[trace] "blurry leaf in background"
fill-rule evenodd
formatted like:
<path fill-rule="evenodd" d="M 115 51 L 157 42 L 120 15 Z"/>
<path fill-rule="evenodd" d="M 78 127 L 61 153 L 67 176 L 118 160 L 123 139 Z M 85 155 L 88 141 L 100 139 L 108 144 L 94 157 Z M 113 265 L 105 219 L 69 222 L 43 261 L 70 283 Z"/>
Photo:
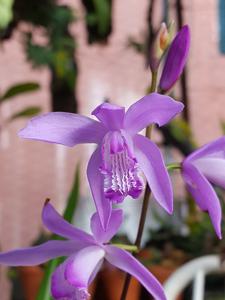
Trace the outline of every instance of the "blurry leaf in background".
<path fill-rule="evenodd" d="M 44 277 L 37 297 L 36 300 L 51 300 L 52 298 L 50 295 L 50 290 L 51 276 L 56 267 L 63 261 L 63 258 L 57 258 L 47 263 L 45 270 Z M 73 219 L 74 213 L 76 209 L 78 203 L 79 197 L 79 186 L 80 182 L 79 177 L 79 167 L 76 171 L 72 189 L 67 200 L 67 204 L 63 215 L 64 219 L 71 223 Z M 53 235 L 54 240 L 55 239 L 60 239 L 60 237 Z"/>
<path fill-rule="evenodd" d="M 0 98 L 0 103 L 7 100 L 12 100 L 10 99 L 21 94 L 27 93 L 28 92 L 32 92 L 37 90 L 41 87 L 40 86 L 38 83 L 34 82 L 29 82 L 25 83 L 22 83 L 14 85 L 9 88 L 8 89 Z"/>
<path fill-rule="evenodd" d="M 222 120 L 221 125 L 222 131 L 225 136 L 225 122 L 223 121 Z"/>
<path fill-rule="evenodd" d="M 35 44 L 32 43 L 32 34 L 30 33 L 25 36 L 25 44 L 27 55 L 28 61 L 29 59 L 32 63 L 33 67 L 39 67 L 47 65 L 51 65 L 53 60 L 53 54 L 51 50 L 46 46 L 42 46 Z"/>
<path fill-rule="evenodd" d="M 162 133 L 163 137 L 163 145 L 168 146 L 175 148 L 181 152 L 184 156 L 188 155 L 193 151 L 196 149 L 196 143 L 194 140 L 191 129 L 187 122 L 182 118 L 176 118 L 178 119 L 174 119 L 171 123 L 161 127 L 155 127 Z"/>
<path fill-rule="evenodd" d="M 0 29 L 2 29 L 6 28 L 11 21 L 13 17 L 13 5 L 14 1 L 12 0 L 0 0 Z"/>
<path fill-rule="evenodd" d="M 188 139 L 191 139 L 192 135 L 191 129 L 187 122 L 183 119 L 181 118 L 177 118 L 172 121 L 169 126 L 172 132 L 174 137 L 176 137 L 176 139 L 180 141 Z"/>
<path fill-rule="evenodd" d="M 82 0 L 83 5 L 86 11 L 86 25 L 88 33 L 88 42 L 91 44 L 95 42 L 106 42 L 109 35 L 111 34 L 112 30 L 112 0 Z"/>
<path fill-rule="evenodd" d="M 40 113 L 41 112 L 41 108 L 37 106 L 30 106 L 22 110 L 11 115 L 9 119 L 7 120 L 10 121 L 20 118 L 22 118 L 26 117 L 24 118 L 32 117 Z"/>
<path fill-rule="evenodd" d="M 130 36 L 128 39 L 128 44 L 127 42 L 128 47 L 132 47 L 136 52 L 141 54 L 145 54 L 146 50 L 146 46 L 144 41 L 137 41 L 136 39 Z M 144 40 L 144 38 L 142 39 Z"/>

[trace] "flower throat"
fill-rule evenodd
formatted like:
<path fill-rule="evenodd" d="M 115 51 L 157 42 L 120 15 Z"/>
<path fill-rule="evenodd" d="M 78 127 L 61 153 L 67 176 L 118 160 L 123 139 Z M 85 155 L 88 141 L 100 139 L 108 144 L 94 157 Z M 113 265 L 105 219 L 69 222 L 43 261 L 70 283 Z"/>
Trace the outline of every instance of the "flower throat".
<path fill-rule="evenodd" d="M 113 202 L 122 202 L 127 195 L 129 195 L 133 198 L 138 198 L 143 190 L 143 183 L 141 178 L 139 174 L 140 172 L 139 167 L 135 158 L 132 154 L 124 137 L 119 131 L 112 131 L 107 133 L 103 141 L 102 150 L 103 164 L 100 170 L 104 177 L 104 191 L 106 198 Z"/>

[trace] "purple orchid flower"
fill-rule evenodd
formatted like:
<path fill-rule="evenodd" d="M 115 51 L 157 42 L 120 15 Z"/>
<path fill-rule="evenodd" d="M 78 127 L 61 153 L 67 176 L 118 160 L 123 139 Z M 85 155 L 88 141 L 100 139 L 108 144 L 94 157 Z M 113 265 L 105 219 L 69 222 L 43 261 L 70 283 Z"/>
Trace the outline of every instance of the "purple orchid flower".
<path fill-rule="evenodd" d="M 109 244 L 109 240 L 116 234 L 122 222 L 122 210 L 113 210 L 109 221 L 109 225 L 107 231 L 103 230 L 97 212 L 91 217 L 91 228 L 93 235 L 88 234 L 81 230 L 74 227 L 66 221 L 58 214 L 50 203 L 46 203 L 43 209 L 42 218 L 44 225 L 51 231 L 69 240 L 52 240 L 37 246 L 12 251 L 4 253 L 0 253 L 0 263 L 12 266 L 29 266 L 41 264 L 51 259 L 61 256 L 69 256 L 62 264 L 57 267 L 52 276 L 51 281 L 51 292 L 54 299 L 61 300 L 84 300 L 89 298 L 88 287 L 94 279 L 102 264 L 105 259 L 111 264 L 137 278 L 138 281 L 153 295 L 154 299 L 162 300 L 166 300 L 162 286 L 152 274 L 137 260 L 128 252 L 115 246 Z"/>
<path fill-rule="evenodd" d="M 62 144 L 68 146 L 73 146 L 80 143 L 97 143 L 98 147 L 90 159 L 88 166 L 87 173 L 89 182 L 97 210 L 103 227 L 106 229 L 111 212 L 111 202 L 121 202 L 128 194 L 134 198 L 138 198 L 143 189 L 144 185 L 140 174 L 140 170 L 144 173 L 155 198 L 164 209 L 171 213 L 173 208 L 173 198 L 171 184 L 161 153 L 157 146 L 150 140 L 137 133 L 153 122 L 161 126 L 165 124 L 183 109 L 183 104 L 174 100 L 168 96 L 164 96 L 153 92 L 134 103 L 125 114 L 125 108 L 107 103 L 99 105 L 92 113 L 100 122 L 81 115 L 61 112 L 54 112 L 33 118 L 24 129 L 19 132 L 20 137 Z"/>
<path fill-rule="evenodd" d="M 179 78 L 183 70 L 186 63 L 189 51 L 190 45 L 190 34 L 189 27 L 186 25 L 181 28 L 181 29 L 177 34 L 170 46 L 162 73 L 159 85 L 162 91 L 166 92 L 167 91 L 172 87 Z"/>
<path fill-rule="evenodd" d="M 219 238 L 221 238 L 221 221 L 222 215 L 220 203 L 216 193 L 213 188 L 210 182 L 219 186 L 225 189 L 225 137 L 222 137 L 206 145 L 195 151 L 184 160 L 182 164 L 182 171 L 183 177 L 186 183 L 188 191 L 190 192 L 198 205 L 203 211 L 208 211 L 210 217 L 215 230 Z"/>

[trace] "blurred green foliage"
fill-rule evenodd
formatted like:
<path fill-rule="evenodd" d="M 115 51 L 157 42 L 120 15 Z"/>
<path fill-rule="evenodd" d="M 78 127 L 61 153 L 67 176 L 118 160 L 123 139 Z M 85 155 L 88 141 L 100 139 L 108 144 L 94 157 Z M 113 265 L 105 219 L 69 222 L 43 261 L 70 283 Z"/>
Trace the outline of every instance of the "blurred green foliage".
<path fill-rule="evenodd" d="M 109 35 L 111 34 L 112 30 L 112 0 L 82 0 L 82 2 L 86 12 L 86 26 L 88 34 L 88 42 L 91 44 L 95 42 L 106 42 Z"/>
<path fill-rule="evenodd" d="M 34 92 L 40 89 L 40 85 L 38 83 L 34 82 L 25 82 L 21 83 L 18 83 L 9 87 L 1 96 L 0 94 L 0 106 L 5 104 L 5 102 L 12 101 L 18 96 L 28 93 Z M 3 124 L 6 125 L 7 123 L 19 118 L 29 117 L 33 117 L 41 112 L 41 108 L 38 106 L 28 106 L 14 113 L 6 120 L 4 120 Z"/>
<path fill-rule="evenodd" d="M 11 21 L 13 17 L 13 0 L 0 0 L 0 29 L 2 29 L 6 28 Z"/>

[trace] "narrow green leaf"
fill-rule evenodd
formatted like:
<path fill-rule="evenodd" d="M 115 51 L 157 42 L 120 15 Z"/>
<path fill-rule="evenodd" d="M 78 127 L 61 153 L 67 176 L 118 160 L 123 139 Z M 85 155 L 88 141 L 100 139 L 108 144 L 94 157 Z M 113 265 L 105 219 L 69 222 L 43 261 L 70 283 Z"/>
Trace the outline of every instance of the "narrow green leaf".
<path fill-rule="evenodd" d="M 30 106 L 26 108 L 18 112 L 17 112 L 10 116 L 10 118 L 6 121 L 11 121 L 19 118 L 30 117 L 32 117 L 40 113 L 41 112 L 41 108 L 37 106 Z"/>
<path fill-rule="evenodd" d="M 41 284 L 38 295 L 36 299 L 37 300 L 52 300 L 51 296 L 50 295 L 50 290 L 51 276 L 56 267 L 62 262 L 63 258 L 56 258 L 56 259 L 49 261 L 47 265 L 46 265 L 44 277 Z M 79 167 L 76 171 L 73 186 L 68 198 L 66 207 L 63 215 L 66 220 L 71 223 L 73 218 L 73 216 L 77 206 L 79 197 L 79 186 L 80 182 L 79 177 Z M 53 235 L 52 239 L 61 239 L 61 238 L 55 235 Z"/>
<path fill-rule="evenodd" d="M 38 83 L 34 82 L 28 82 L 26 83 L 22 83 L 14 85 L 9 88 L 8 89 L 0 99 L 1 102 L 8 100 L 11 100 L 11 98 L 15 97 L 15 96 L 26 93 L 35 91 L 39 89 L 40 87 L 40 85 Z"/>

